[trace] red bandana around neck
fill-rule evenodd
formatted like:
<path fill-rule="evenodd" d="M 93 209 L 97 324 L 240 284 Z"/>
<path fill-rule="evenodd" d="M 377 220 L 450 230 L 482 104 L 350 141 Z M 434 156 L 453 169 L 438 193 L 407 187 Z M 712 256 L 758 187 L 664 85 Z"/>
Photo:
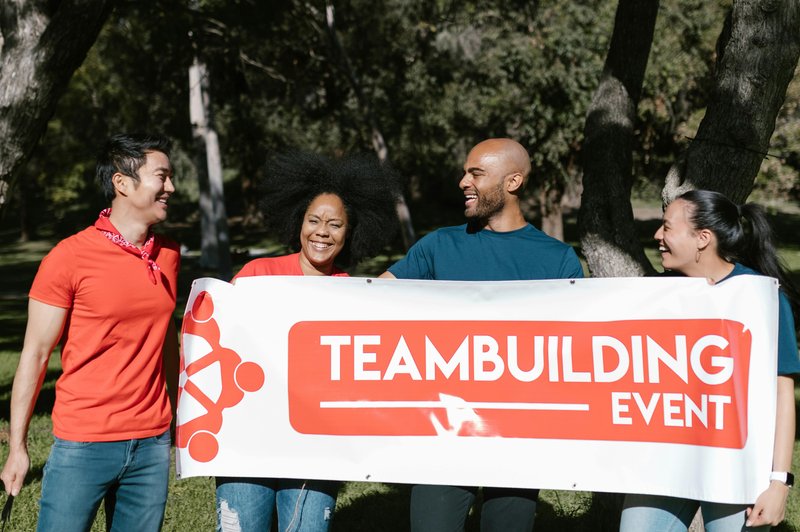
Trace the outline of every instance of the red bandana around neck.
<path fill-rule="evenodd" d="M 111 208 L 106 208 L 100 212 L 98 219 L 93 225 L 112 242 L 127 252 L 141 258 L 145 263 L 149 277 L 153 284 L 157 284 L 157 276 L 155 272 L 160 271 L 160 267 L 150 258 L 154 251 L 155 241 L 154 234 L 150 232 L 147 239 L 141 249 L 127 241 L 117 230 L 110 221 Z"/>

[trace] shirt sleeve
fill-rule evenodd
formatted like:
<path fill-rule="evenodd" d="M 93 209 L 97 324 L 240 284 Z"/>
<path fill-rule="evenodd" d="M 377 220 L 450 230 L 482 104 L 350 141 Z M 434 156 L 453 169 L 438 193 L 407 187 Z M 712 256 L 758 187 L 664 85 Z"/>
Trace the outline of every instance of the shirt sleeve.
<path fill-rule="evenodd" d="M 405 257 L 389 267 L 388 271 L 398 279 L 434 279 L 435 271 L 433 267 L 432 239 L 434 232 L 421 239 L 411 247 Z"/>
<path fill-rule="evenodd" d="M 578 257 L 573 248 L 571 246 L 565 253 L 562 260 L 561 271 L 561 278 L 583 278 L 584 274 L 582 266 Z"/>
<path fill-rule="evenodd" d="M 67 309 L 72 307 L 75 291 L 75 270 L 73 258 L 74 254 L 67 249 L 69 247 L 65 242 L 61 242 L 42 260 L 29 293 L 29 297 L 46 304 Z"/>
<path fill-rule="evenodd" d="M 795 326 L 790 303 L 787 296 L 781 291 L 779 294 L 779 321 L 778 344 L 778 375 L 789 375 L 800 374 L 800 358 L 798 358 L 797 342 L 795 331 Z"/>

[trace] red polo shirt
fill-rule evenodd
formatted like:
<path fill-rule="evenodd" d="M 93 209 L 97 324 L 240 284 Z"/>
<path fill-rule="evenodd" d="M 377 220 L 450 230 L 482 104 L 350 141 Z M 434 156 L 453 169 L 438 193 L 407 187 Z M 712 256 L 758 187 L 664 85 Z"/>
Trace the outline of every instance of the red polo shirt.
<path fill-rule="evenodd" d="M 245 264 L 239 272 L 233 279 L 244 277 L 267 275 L 281 275 L 300 276 L 304 275 L 300 265 L 300 253 L 295 253 L 289 255 L 274 257 L 268 257 L 255 259 Z M 331 276 L 349 276 L 346 272 L 334 266 Z"/>
<path fill-rule="evenodd" d="M 177 244 L 157 235 L 152 259 L 159 265 L 158 282 L 153 284 L 143 260 L 119 247 L 94 227 L 89 227 L 59 243 L 42 261 L 29 295 L 32 299 L 69 310 L 62 343 L 62 373 L 56 384 L 56 397 L 52 417 L 54 434 L 59 438 L 77 441 L 110 441 L 148 437 L 160 434 L 169 428 L 171 413 L 162 367 L 162 351 L 165 335 L 176 303 L 176 285 L 180 256 Z"/>

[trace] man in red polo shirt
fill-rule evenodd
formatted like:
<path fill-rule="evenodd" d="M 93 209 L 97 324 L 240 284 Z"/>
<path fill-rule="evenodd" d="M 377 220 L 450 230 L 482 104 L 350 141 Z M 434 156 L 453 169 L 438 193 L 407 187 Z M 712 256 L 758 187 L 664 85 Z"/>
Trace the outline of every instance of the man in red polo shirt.
<path fill-rule="evenodd" d="M 111 138 L 99 154 L 96 176 L 112 208 L 103 210 L 95 224 L 60 242 L 43 260 L 30 290 L 27 329 L 12 391 L 8 458 L 0 476 L 9 495 L 18 495 L 30 464 L 26 445 L 29 422 L 53 348 L 62 339 L 62 375 L 58 378 L 52 418 L 55 439 L 44 472 L 38 530 L 82 531 L 90 529 L 101 500 L 105 500 L 108 530 L 160 530 L 163 519 L 169 472 L 171 410 L 164 375 L 177 376 L 177 337 L 172 317 L 180 255 L 177 244 L 151 232 L 151 226 L 166 219 L 168 199 L 174 191 L 168 140 L 155 135 L 118 135 Z"/>

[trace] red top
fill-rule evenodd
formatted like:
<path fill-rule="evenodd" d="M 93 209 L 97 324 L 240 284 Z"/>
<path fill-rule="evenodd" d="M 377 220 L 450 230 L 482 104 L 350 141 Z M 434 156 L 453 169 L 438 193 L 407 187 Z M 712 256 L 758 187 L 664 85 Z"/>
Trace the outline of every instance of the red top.
<path fill-rule="evenodd" d="M 287 275 L 300 276 L 304 275 L 301 268 L 299 253 L 276 257 L 259 258 L 246 263 L 233 280 L 243 277 L 259 276 L 264 275 Z M 348 277 L 347 273 L 334 266 L 331 276 L 339 276 Z"/>
<path fill-rule="evenodd" d="M 94 227 L 90 227 L 59 243 L 42 261 L 29 294 L 32 299 L 68 310 L 61 355 L 63 372 L 56 383 L 56 396 L 52 417 L 54 434 L 59 438 L 78 441 L 111 441 L 155 436 L 169 429 L 171 412 L 162 369 L 162 351 L 165 335 L 176 303 L 176 284 L 180 258 L 178 245 L 157 235 L 151 257 L 160 268 L 156 285 L 151 280 L 141 258 L 125 251 Z"/>

